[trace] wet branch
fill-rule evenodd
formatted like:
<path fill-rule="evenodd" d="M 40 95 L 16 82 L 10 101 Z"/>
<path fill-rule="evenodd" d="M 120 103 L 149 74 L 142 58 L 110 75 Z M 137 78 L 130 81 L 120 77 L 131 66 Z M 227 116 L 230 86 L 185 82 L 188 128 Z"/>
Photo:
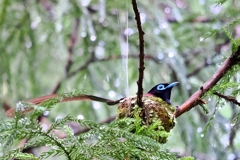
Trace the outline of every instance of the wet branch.
<path fill-rule="evenodd" d="M 140 49 L 139 58 L 139 66 L 138 71 L 139 69 L 139 75 L 137 83 L 138 87 L 137 96 L 137 103 L 141 108 L 143 104 L 142 100 L 143 92 L 143 86 L 142 86 L 144 74 L 144 68 L 145 70 L 144 63 L 144 33 L 142 29 L 140 16 L 137 5 L 136 0 L 132 0 L 132 4 L 135 16 L 135 19 L 136 21 L 139 34 L 139 51 Z"/>
<path fill-rule="evenodd" d="M 228 58 L 224 61 L 222 65 L 209 80 L 205 82 L 203 86 L 202 86 L 185 102 L 180 106 L 178 108 L 174 114 L 176 116 L 174 117 L 178 117 L 182 114 L 188 111 L 194 107 L 196 106 L 205 103 L 203 102 L 205 101 L 200 98 L 219 81 L 233 66 L 239 63 L 240 59 L 240 46 L 238 46 L 238 50 L 234 53 Z"/>

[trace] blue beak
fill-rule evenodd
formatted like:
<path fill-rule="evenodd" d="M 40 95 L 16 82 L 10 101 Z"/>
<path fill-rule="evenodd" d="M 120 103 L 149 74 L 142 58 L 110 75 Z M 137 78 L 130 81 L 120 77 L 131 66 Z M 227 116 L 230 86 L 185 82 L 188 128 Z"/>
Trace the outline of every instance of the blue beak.
<path fill-rule="evenodd" d="M 170 84 L 165 88 L 172 88 L 178 84 L 180 83 L 178 82 L 174 82 Z"/>

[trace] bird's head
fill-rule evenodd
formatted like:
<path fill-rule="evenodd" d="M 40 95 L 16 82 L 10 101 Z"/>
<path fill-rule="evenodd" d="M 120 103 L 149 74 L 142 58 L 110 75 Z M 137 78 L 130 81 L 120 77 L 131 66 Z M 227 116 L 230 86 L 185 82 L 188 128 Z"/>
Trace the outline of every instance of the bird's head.
<path fill-rule="evenodd" d="M 153 87 L 148 93 L 156 97 L 159 97 L 160 98 L 169 104 L 171 104 L 170 100 L 171 92 L 172 88 L 178 84 L 180 82 L 174 82 L 169 84 L 167 83 L 161 83 Z"/>

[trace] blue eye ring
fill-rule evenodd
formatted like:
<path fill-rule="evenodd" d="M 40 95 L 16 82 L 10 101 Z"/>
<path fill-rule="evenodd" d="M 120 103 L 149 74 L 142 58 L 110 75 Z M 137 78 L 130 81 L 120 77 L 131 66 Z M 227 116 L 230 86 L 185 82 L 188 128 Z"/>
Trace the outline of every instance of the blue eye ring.
<path fill-rule="evenodd" d="M 167 88 L 163 87 L 165 86 L 161 84 L 157 86 L 157 90 L 165 90 Z"/>

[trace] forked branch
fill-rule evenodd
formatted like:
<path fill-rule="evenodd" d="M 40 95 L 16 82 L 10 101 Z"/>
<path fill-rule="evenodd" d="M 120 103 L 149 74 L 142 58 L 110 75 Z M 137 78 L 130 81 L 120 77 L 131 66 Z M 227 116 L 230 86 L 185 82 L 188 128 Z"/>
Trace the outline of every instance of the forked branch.
<path fill-rule="evenodd" d="M 224 61 L 222 65 L 214 74 L 209 80 L 204 83 L 204 85 L 199 88 L 189 99 L 180 106 L 178 108 L 175 113 L 175 117 L 179 117 L 182 114 L 188 111 L 194 107 L 198 105 L 203 104 L 204 102 L 201 98 L 205 93 L 215 85 L 216 85 L 219 80 L 235 65 L 239 63 L 240 63 L 240 47 L 239 45 L 237 51 Z"/>

